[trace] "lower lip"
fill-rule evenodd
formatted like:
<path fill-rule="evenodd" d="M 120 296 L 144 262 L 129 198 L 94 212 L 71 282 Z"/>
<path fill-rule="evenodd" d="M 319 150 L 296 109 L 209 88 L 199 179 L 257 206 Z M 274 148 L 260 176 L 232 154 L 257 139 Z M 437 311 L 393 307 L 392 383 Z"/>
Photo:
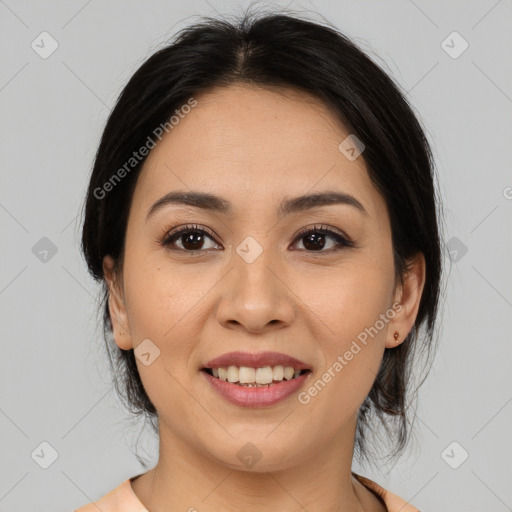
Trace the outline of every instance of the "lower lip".
<path fill-rule="evenodd" d="M 245 407 L 261 407 L 273 405 L 287 398 L 301 388 L 311 372 L 307 372 L 291 380 L 284 380 L 267 387 L 247 387 L 221 380 L 202 370 L 201 372 L 216 391 L 226 399 L 233 404 Z"/>

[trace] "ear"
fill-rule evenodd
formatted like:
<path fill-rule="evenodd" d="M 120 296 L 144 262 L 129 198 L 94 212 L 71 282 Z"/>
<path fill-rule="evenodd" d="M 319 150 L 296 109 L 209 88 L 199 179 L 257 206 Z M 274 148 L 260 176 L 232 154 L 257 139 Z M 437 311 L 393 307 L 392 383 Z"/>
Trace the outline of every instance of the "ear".
<path fill-rule="evenodd" d="M 109 290 L 108 297 L 108 306 L 113 329 L 113 333 L 116 344 L 122 349 L 127 350 L 133 348 L 133 343 L 130 331 L 124 296 L 124 290 L 120 276 L 115 270 L 114 259 L 108 255 L 103 258 L 103 270 L 106 282 Z"/>
<path fill-rule="evenodd" d="M 403 277 L 403 285 L 398 285 L 395 294 L 396 313 L 394 318 L 390 322 L 388 328 L 385 348 L 393 348 L 402 343 L 413 327 L 416 319 L 425 283 L 426 273 L 426 265 L 423 253 L 419 252 L 414 257 L 407 261 L 407 268 Z"/>

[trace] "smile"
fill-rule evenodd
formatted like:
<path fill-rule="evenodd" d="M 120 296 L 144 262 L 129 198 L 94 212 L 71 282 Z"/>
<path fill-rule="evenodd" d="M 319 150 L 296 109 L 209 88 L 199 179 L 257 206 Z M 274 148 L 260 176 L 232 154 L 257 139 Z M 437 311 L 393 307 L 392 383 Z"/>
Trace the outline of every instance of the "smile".
<path fill-rule="evenodd" d="M 219 377 L 214 376 L 214 369 L 205 368 L 200 372 L 214 391 L 225 400 L 232 404 L 243 407 L 252 408 L 270 407 L 283 401 L 292 395 L 299 392 L 308 378 L 312 374 L 311 370 L 295 370 L 291 367 L 267 367 L 258 368 L 242 367 L 230 367 L 226 368 L 218 368 Z M 270 371 L 272 371 L 272 382 L 262 383 L 256 382 L 258 369 L 260 380 L 270 378 Z M 228 382 L 228 373 L 233 380 L 236 376 L 236 382 Z M 283 379 L 274 379 L 274 370 L 278 378 L 283 373 Z M 242 381 L 250 378 L 253 382 L 240 382 L 240 372 Z M 287 375 L 292 377 L 287 379 L 285 375 L 285 370 Z M 220 378 L 220 374 L 224 376 L 226 380 Z"/>
<path fill-rule="evenodd" d="M 240 386 L 249 387 L 268 387 L 285 380 L 291 380 L 310 370 L 296 369 L 291 366 L 284 366 L 280 365 L 255 368 L 244 366 L 239 367 L 231 365 L 227 367 L 209 368 L 203 369 L 208 373 L 214 377 Z"/>

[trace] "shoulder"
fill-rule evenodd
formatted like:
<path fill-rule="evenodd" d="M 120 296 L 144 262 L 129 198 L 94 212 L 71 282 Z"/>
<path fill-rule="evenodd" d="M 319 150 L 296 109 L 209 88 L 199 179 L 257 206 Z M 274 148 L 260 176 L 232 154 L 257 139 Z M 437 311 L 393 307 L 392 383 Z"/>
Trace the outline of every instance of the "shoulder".
<path fill-rule="evenodd" d="M 130 479 L 127 479 L 97 501 L 85 505 L 73 511 L 74 512 L 98 512 L 99 509 L 103 512 L 148 512 L 137 498 L 132 489 Z"/>
<path fill-rule="evenodd" d="M 369 479 L 352 472 L 352 474 L 357 480 L 380 498 L 387 508 L 388 512 L 420 512 L 420 511 L 404 499 L 383 488 L 375 482 Z"/>
<path fill-rule="evenodd" d="M 114 489 L 95 502 L 82 506 L 72 512 L 97 512 L 99 508 L 103 512 L 148 512 L 147 510 L 138 499 L 132 489 L 130 479 L 127 479 Z M 352 472 L 352 475 L 363 485 L 379 497 L 385 505 L 389 512 L 421 512 L 402 498 L 385 489 L 373 481 L 369 479 Z"/>

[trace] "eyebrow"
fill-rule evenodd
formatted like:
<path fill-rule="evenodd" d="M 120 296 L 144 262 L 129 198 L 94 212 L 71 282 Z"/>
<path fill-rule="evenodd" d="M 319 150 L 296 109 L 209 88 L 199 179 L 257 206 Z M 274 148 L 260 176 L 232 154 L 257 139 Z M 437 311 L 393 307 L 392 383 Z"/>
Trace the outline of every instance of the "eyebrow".
<path fill-rule="evenodd" d="M 335 205 L 348 205 L 354 207 L 362 213 L 368 215 L 361 202 L 351 195 L 341 192 L 326 191 L 313 194 L 305 195 L 292 198 L 284 199 L 278 209 L 278 215 L 281 217 L 297 213 L 324 206 Z M 203 192 L 193 191 L 182 192 L 173 190 L 158 200 L 150 207 L 146 216 L 146 221 L 158 210 L 167 205 L 174 204 L 191 206 L 214 212 L 230 215 L 233 212 L 231 203 L 225 199 L 218 196 Z"/>

